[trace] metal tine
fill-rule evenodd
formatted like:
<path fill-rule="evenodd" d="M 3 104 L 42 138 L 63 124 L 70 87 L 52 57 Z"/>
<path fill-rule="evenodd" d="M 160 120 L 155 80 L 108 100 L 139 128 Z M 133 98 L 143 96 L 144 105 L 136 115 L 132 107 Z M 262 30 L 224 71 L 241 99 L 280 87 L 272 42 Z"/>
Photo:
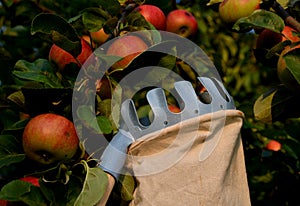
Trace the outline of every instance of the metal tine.
<path fill-rule="evenodd" d="M 146 96 L 154 114 L 154 118 L 152 122 L 149 126 L 145 126 L 141 124 L 138 118 L 135 106 L 133 100 L 129 99 L 125 100 L 122 104 L 121 108 L 121 112 L 122 120 L 124 121 L 125 125 L 125 129 L 129 131 L 135 139 L 137 139 L 144 135 L 154 132 L 159 131 L 167 126 L 166 124 L 167 120 L 167 116 L 165 112 L 166 111 L 168 110 L 165 94 L 161 88 L 157 88 L 149 91 Z"/>
<path fill-rule="evenodd" d="M 199 115 L 198 100 L 197 96 L 191 83 L 187 81 L 178 81 L 180 82 L 175 82 L 174 85 L 176 93 L 175 92 L 175 97 L 179 103 L 183 102 L 182 108 L 180 113 L 171 113 L 169 120 L 170 124 L 175 124 L 181 121 L 182 121 L 193 118 Z"/>
<path fill-rule="evenodd" d="M 216 83 L 217 81 L 219 86 L 221 87 L 222 91 L 219 90 L 215 84 L 210 78 L 204 77 L 198 77 L 198 79 L 203 85 L 207 90 L 212 99 L 211 103 L 207 105 L 210 105 L 210 112 L 214 112 L 220 110 L 224 110 L 230 108 L 234 108 L 234 106 L 233 102 L 229 102 L 230 96 L 222 84 L 220 83 L 215 79 Z M 223 93 L 227 96 L 225 97 L 223 97 L 220 93 L 221 92 L 225 92 Z"/>
<path fill-rule="evenodd" d="M 136 110 L 133 100 L 129 99 L 128 99 L 124 101 L 121 106 L 121 116 L 122 120 L 121 123 L 123 125 L 120 125 L 122 129 L 129 130 L 133 136 L 135 139 L 138 132 L 139 134 L 139 130 L 141 130 L 145 127 L 141 124 L 140 124 Z"/>
<path fill-rule="evenodd" d="M 224 109 L 236 109 L 233 99 L 224 86 L 218 79 L 214 78 L 214 80 L 218 85 L 219 87 L 226 96 L 227 98 L 227 107 Z"/>

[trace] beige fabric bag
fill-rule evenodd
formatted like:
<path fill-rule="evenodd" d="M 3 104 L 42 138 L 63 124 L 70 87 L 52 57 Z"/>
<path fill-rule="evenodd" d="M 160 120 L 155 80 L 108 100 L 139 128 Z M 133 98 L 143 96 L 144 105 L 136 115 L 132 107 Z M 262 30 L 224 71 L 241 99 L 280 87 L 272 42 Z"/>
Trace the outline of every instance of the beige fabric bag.
<path fill-rule="evenodd" d="M 152 206 L 184 206 L 188 205 L 195 206 L 201 205 L 210 206 L 216 206 L 220 205 L 229 206 L 242 206 L 251 205 L 250 200 L 245 165 L 242 142 L 241 141 L 240 131 L 243 121 L 243 112 L 236 110 L 228 110 L 203 115 L 189 120 L 184 121 L 158 132 L 146 135 L 130 146 L 126 165 L 133 173 L 137 182 L 137 186 L 134 192 L 134 198 L 130 204 L 132 206 L 136 205 L 141 206 L 151 205 Z"/>

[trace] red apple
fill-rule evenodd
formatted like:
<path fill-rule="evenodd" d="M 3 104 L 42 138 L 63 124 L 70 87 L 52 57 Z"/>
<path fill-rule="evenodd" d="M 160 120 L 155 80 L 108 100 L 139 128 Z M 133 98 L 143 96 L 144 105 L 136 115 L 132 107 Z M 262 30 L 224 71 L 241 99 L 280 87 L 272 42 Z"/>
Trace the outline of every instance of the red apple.
<path fill-rule="evenodd" d="M 144 4 L 145 5 L 141 5 L 136 8 L 135 11 L 137 11 L 149 22 L 158 30 L 165 30 L 166 26 L 166 18 L 164 12 L 158 7 L 157 6 Z"/>
<path fill-rule="evenodd" d="M 8 202 L 7 200 L 0 200 L 0 206 L 7 206 Z"/>
<path fill-rule="evenodd" d="M 19 179 L 25 182 L 28 182 L 37 187 L 41 186 L 40 185 L 39 182 L 39 178 L 31 176 L 29 176 L 25 177 Z"/>
<path fill-rule="evenodd" d="M 256 10 L 260 8 L 260 0 L 225 0 L 219 4 L 219 10 L 220 18 L 226 23 L 234 23 L 239 19 L 243 17 L 246 17 L 253 13 Z"/>
<path fill-rule="evenodd" d="M 107 34 L 105 33 L 103 28 L 101 28 L 101 29 L 95 32 L 90 32 L 91 37 L 93 42 L 94 42 L 98 45 L 100 45 L 104 43 L 109 38 L 109 34 Z"/>
<path fill-rule="evenodd" d="M 23 146 L 25 154 L 31 159 L 37 162 L 44 164 L 48 164 L 53 163 L 59 161 L 70 159 L 74 156 L 77 150 L 79 145 L 79 141 L 74 125 L 71 121 L 64 117 L 59 115 L 50 113 L 41 114 L 32 118 L 27 124 L 24 130 L 23 135 Z"/>
<path fill-rule="evenodd" d="M 166 20 L 166 31 L 178 34 L 179 35 L 185 37 L 190 37 L 194 36 L 197 32 L 198 30 L 198 26 L 196 18 L 189 12 L 185 10 L 181 9 L 177 9 L 172 11 L 167 15 Z"/>
<path fill-rule="evenodd" d="M 181 112 L 180 108 L 175 105 L 169 104 L 168 107 L 169 110 L 174 113 L 178 113 Z"/>
<path fill-rule="evenodd" d="M 270 140 L 265 147 L 265 149 L 273 151 L 279 151 L 281 148 L 281 143 L 277 142 L 279 141 L 274 140 Z"/>
<path fill-rule="evenodd" d="M 136 36 L 132 35 L 124 35 L 114 40 L 112 44 L 109 47 L 106 54 L 111 55 L 118 56 L 123 58 L 114 64 L 112 67 L 113 70 L 118 69 L 122 69 L 126 67 L 135 57 L 144 51 L 148 48 L 148 45 L 140 38 Z"/>
<path fill-rule="evenodd" d="M 82 38 L 81 39 L 82 50 L 80 54 L 76 57 L 80 63 L 80 65 L 76 60 L 71 54 L 54 44 L 52 46 L 50 49 L 49 54 L 49 61 L 51 61 L 55 63 L 60 70 L 64 70 L 64 69 L 66 65 L 72 63 L 76 63 L 80 68 L 82 65 L 93 52 L 91 47 L 89 43 Z"/>
<path fill-rule="evenodd" d="M 293 32 L 297 32 L 294 29 L 288 26 L 285 26 L 282 32 L 280 33 L 275 32 L 268 29 L 264 29 L 259 35 L 257 38 L 256 43 L 256 48 L 261 48 L 270 49 L 277 44 L 286 40 L 291 40 L 289 41 L 295 42 L 300 41 L 300 40 L 299 36 L 294 35 Z"/>

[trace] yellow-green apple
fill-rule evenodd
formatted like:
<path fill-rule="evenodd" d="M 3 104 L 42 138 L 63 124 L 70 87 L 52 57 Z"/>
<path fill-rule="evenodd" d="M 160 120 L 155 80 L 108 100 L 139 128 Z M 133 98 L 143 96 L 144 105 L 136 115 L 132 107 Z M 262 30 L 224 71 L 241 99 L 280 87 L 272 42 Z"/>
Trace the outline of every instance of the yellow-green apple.
<path fill-rule="evenodd" d="M 279 151 L 281 148 L 281 143 L 277 142 L 279 141 L 273 140 L 271 140 L 266 144 L 265 149 L 273 151 Z"/>
<path fill-rule="evenodd" d="M 109 36 L 110 35 L 105 33 L 103 28 L 101 28 L 101 29 L 95 32 L 90 32 L 91 37 L 93 42 L 94 42 L 99 46 L 105 42 L 106 42 L 109 37 Z"/>
<path fill-rule="evenodd" d="M 198 24 L 196 18 L 189 12 L 183 9 L 177 9 L 168 13 L 167 17 L 166 18 L 166 31 L 178 34 L 179 35 L 188 38 L 193 36 L 197 33 L 198 29 Z"/>
<path fill-rule="evenodd" d="M 278 60 L 277 65 L 277 74 L 279 79 L 284 86 L 285 84 L 285 87 L 292 91 L 300 91 L 300 85 L 296 79 L 294 77 L 290 71 L 287 67 L 286 62 L 284 58 L 284 55 L 288 55 L 288 53 L 296 49 L 300 51 L 300 45 L 298 45 L 296 46 L 291 48 L 290 46 L 285 47 L 285 48 L 281 53 Z"/>
<path fill-rule="evenodd" d="M 79 145 L 79 141 L 74 125 L 70 120 L 63 116 L 56 114 L 50 113 L 46 113 L 35 116 L 31 119 L 24 128 L 22 141 L 25 154 L 31 159 L 37 162 L 44 164 L 50 164 L 59 161 L 71 159 L 77 151 Z"/>
<path fill-rule="evenodd" d="M 136 8 L 135 11 L 137 11 L 149 22 L 158 30 L 165 30 L 166 26 L 166 17 L 163 11 L 158 7 L 154 5 L 144 4 L 145 5 L 141 5 Z"/>
<path fill-rule="evenodd" d="M 107 50 L 107 54 L 110 55 L 122 57 L 122 59 L 121 59 L 115 63 L 112 67 L 113 70 L 118 69 L 123 69 L 128 66 L 131 61 L 138 55 L 144 51 L 148 48 L 148 46 L 142 39 L 137 36 L 133 35 L 124 35 L 114 40 Z"/>
<path fill-rule="evenodd" d="M 66 65 L 72 63 L 76 63 L 80 68 L 88 58 L 93 52 L 91 47 L 89 43 L 83 38 L 81 38 L 81 42 L 82 48 L 81 52 L 75 59 L 71 54 L 54 44 L 51 47 L 49 53 L 49 61 L 54 62 L 60 70 L 64 70 L 64 69 Z M 76 60 L 76 58 L 79 61 L 78 63 Z"/>
<path fill-rule="evenodd" d="M 243 17 L 246 17 L 253 13 L 256 10 L 260 8 L 260 0 L 225 0 L 219 4 L 219 10 L 220 18 L 226 23 L 234 23 L 239 19 Z"/>

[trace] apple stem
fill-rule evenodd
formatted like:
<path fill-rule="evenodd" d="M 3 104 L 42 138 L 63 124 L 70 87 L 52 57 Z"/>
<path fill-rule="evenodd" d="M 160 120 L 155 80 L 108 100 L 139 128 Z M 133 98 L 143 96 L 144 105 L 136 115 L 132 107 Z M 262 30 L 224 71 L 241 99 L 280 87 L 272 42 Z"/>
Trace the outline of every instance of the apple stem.
<path fill-rule="evenodd" d="M 300 32 L 300 23 L 287 12 L 277 1 L 274 1 L 272 7 L 281 17 L 285 22 L 285 23 L 289 25 L 295 29 L 299 32 Z"/>

